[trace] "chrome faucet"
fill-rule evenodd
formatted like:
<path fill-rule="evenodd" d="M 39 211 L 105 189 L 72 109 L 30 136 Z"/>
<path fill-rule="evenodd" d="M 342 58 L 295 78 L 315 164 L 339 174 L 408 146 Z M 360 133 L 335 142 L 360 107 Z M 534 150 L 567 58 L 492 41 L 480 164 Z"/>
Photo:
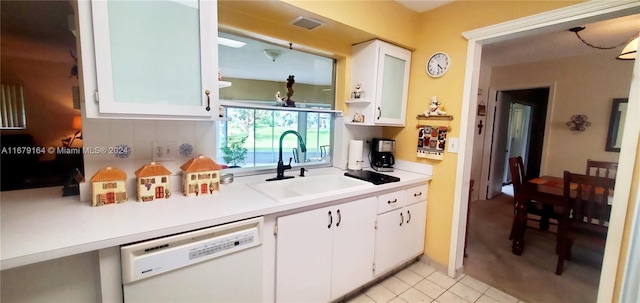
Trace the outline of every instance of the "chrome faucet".
<path fill-rule="evenodd" d="M 284 176 L 284 171 L 292 168 L 291 165 L 292 158 L 289 159 L 289 165 L 284 165 L 282 157 L 282 150 L 283 140 L 285 136 L 289 134 L 293 134 L 297 136 L 299 143 L 301 152 L 306 152 L 306 146 L 303 140 L 301 135 L 296 131 L 292 130 L 288 130 L 284 132 L 280 135 L 279 145 L 279 158 L 277 166 L 277 177 L 268 179 L 266 181 L 280 180 L 284 179 L 295 178 L 292 176 Z"/>

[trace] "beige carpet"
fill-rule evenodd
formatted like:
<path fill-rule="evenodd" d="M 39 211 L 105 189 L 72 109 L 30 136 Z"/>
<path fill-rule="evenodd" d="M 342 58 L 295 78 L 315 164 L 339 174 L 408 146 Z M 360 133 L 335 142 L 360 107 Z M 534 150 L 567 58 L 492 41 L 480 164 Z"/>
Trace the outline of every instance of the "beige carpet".
<path fill-rule="evenodd" d="M 595 302 L 596 298 L 602 260 L 603 249 L 595 251 L 585 247 L 574 245 L 572 259 L 565 262 L 564 273 L 560 276 L 554 274 L 558 256 L 555 253 L 555 225 L 550 228 L 551 232 L 538 231 L 536 222 L 529 221 L 529 226 L 535 227 L 527 229 L 525 237 L 525 249 L 521 257 L 511 253 L 512 242 L 508 239 L 513 217 L 513 197 L 503 194 L 491 200 L 479 200 L 471 204 L 470 228 L 468 242 L 468 256 L 465 260 L 464 273 L 529 303 L 541 302 Z"/>

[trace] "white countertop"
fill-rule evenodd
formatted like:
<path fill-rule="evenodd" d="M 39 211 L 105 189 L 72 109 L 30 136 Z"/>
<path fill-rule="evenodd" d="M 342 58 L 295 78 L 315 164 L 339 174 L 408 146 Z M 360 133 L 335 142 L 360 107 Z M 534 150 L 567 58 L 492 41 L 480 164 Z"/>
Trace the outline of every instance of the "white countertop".
<path fill-rule="evenodd" d="M 432 176 L 397 170 L 383 173 L 398 177 L 402 181 L 379 185 L 363 182 L 361 186 L 291 199 L 282 202 L 276 201 L 250 188 L 247 184 L 273 177 L 273 174 L 238 177 L 230 184 L 222 184 L 220 192 L 204 196 L 187 198 L 177 191 L 171 198 L 150 202 L 138 202 L 131 199 L 125 203 L 95 207 L 91 207 L 89 202 L 80 202 L 78 196 L 61 197 L 61 187 L 0 192 L 0 222 L 1 232 L 0 269 L 7 269 L 52 259 L 125 244 L 249 218 L 322 205 L 341 200 L 354 198 L 427 182 Z M 342 175 L 344 171 L 334 168 L 319 168 L 306 172 L 307 176 L 331 174 Z M 288 176 L 296 173 L 287 171 Z"/>

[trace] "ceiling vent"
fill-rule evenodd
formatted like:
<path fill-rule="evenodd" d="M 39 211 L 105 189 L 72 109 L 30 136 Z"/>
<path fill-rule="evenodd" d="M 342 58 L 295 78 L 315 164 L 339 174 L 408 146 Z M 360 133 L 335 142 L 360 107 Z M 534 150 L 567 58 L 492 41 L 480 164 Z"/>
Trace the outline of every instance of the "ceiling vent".
<path fill-rule="evenodd" d="M 291 24 L 300 27 L 304 28 L 308 30 L 312 30 L 324 24 L 323 22 L 313 19 L 301 16 L 300 16 L 293 20 Z"/>

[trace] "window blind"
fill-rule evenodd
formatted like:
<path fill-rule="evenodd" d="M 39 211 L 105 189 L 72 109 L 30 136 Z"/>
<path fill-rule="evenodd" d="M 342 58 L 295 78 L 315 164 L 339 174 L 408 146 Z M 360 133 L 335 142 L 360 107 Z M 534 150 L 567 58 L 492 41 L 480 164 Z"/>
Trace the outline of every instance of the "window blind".
<path fill-rule="evenodd" d="M 0 124 L 2 129 L 21 129 L 26 128 L 26 120 L 23 89 L 22 85 L 14 84 L 3 84 L 1 86 L 0 113 Z"/>

